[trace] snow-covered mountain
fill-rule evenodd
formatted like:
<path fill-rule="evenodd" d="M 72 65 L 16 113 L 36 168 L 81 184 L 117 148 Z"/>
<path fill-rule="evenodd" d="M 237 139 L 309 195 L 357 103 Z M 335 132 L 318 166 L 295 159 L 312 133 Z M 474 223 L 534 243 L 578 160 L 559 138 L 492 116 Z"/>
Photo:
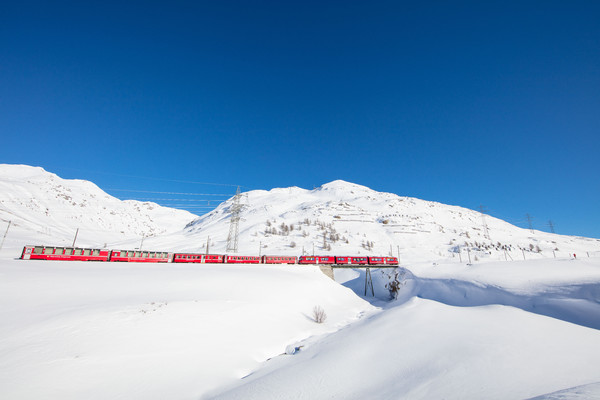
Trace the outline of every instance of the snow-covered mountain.
<path fill-rule="evenodd" d="M 103 246 L 125 240 L 139 239 L 143 236 L 158 235 L 181 229 L 197 216 L 186 211 L 163 207 L 151 202 L 142 202 L 129 200 L 123 201 L 107 194 L 92 182 L 81 180 L 66 180 L 39 167 L 0 164 L 0 219 L 5 223 L 11 222 L 10 233 L 7 237 L 7 242 L 14 242 L 16 237 L 35 243 L 61 245 L 72 243 L 75 233 L 79 229 L 77 244 L 84 246 Z"/>
<path fill-rule="evenodd" d="M 465 208 L 375 191 L 363 186 L 338 180 L 309 191 L 296 187 L 249 191 L 241 195 L 240 202 L 243 206 L 239 228 L 239 254 L 264 254 L 322 254 L 399 255 L 403 261 L 419 261 L 452 258 L 475 261 L 485 259 L 531 259 L 600 251 L 600 240 L 554 234 L 520 228 L 499 219 Z M 182 232 L 169 239 L 163 237 L 154 239 L 157 245 L 168 243 L 180 250 L 206 251 L 206 241 L 210 237 L 210 252 L 225 252 L 234 198 L 230 199 L 211 212 L 197 219 Z"/>
<path fill-rule="evenodd" d="M 562 257 L 574 254 L 600 253 L 600 240 L 555 234 L 519 228 L 504 221 L 466 208 L 374 191 L 364 186 L 338 180 L 312 190 L 295 187 L 248 191 L 238 199 L 242 206 L 239 227 L 238 253 L 247 255 L 272 254 L 393 255 L 400 256 L 401 262 L 430 261 L 452 259 L 475 262 L 483 259 L 507 260 Z M 143 235 L 146 249 L 204 252 L 209 239 L 209 252 L 225 254 L 235 198 L 228 199 L 211 212 L 199 217 L 185 211 L 160 206 L 151 202 L 122 201 L 107 194 L 91 182 L 79 180 L 65 180 L 40 168 L 20 165 L 0 165 L 0 219 L 13 222 L 13 229 L 23 229 L 20 239 L 33 243 L 65 245 L 72 242 L 75 232 L 79 228 L 78 245 L 138 248 Z M 15 243 L 16 249 L 26 243 Z M 12 231 L 8 238 L 16 239 Z"/>

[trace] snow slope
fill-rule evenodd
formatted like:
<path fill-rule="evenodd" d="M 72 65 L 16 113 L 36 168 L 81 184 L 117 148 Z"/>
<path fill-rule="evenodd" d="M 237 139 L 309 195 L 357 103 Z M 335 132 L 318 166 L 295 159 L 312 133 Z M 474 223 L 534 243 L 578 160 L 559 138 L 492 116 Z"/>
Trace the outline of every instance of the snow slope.
<path fill-rule="evenodd" d="M 486 260 L 514 260 L 567 257 L 574 253 L 585 257 L 588 253 L 600 255 L 600 240 L 560 235 L 523 229 L 493 217 L 468 209 L 387 193 L 376 192 L 366 187 L 342 181 L 334 181 L 313 190 L 307 190 L 295 187 L 252 191 L 242 194 L 240 202 L 244 205 L 239 230 L 239 253 L 251 255 L 266 254 L 299 254 L 378 255 L 397 254 L 405 262 L 454 259 L 474 262 Z M 210 252 L 225 253 L 233 199 L 229 199 L 211 212 L 198 218 L 183 231 L 172 235 L 154 238 L 149 241 L 154 248 L 167 245 L 186 251 L 205 251 L 207 241 L 210 237 Z"/>
<path fill-rule="evenodd" d="M 292 357 L 284 357 L 269 363 L 255 374 L 243 380 L 244 384 L 213 398 L 220 399 L 326 399 L 330 398 L 359 399 L 371 398 L 382 399 L 521 399 L 575 385 L 600 381 L 600 334 L 595 330 L 528 313 L 514 308 L 498 305 L 478 307 L 454 307 L 429 300 L 414 298 L 404 304 L 356 324 L 321 341 Z"/>
<path fill-rule="evenodd" d="M 18 249 L 26 244 L 71 245 L 78 229 L 77 244 L 81 246 L 100 247 L 135 238 L 138 245 L 142 236 L 158 235 L 181 229 L 197 216 L 185 211 L 162 207 L 152 202 L 122 201 L 107 194 L 91 182 L 80 180 L 65 180 L 39 167 L 0 164 L 0 218 L 3 222 L 2 227 L 3 233 L 7 222 L 11 221 L 10 232 L 4 245 Z"/>
<path fill-rule="evenodd" d="M 267 359 L 285 352 L 287 346 L 305 338 L 333 331 L 374 310 L 373 306 L 357 297 L 348 289 L 337 284 L 313 267 L 223 266 L 211 267 L 99 263 L 2 260 L 0 264 L 0 362 L 0 399 L 195 399 L 211 390 L 247 375 Z M 327 310 L 328 319 L 322 326 L 312 321 L 312 308 L 318 304 Z"/>
<path fill-rule="evenodd" d="M 484 263 L 470 267 L 452 263 L 407 268 L 399 300 L 387 303 L 382 272 L 374 271 L 376 298 L 361 298 L 347 288 L 363 289 L 365 277 L 355 270 L 342 271 L 344 286 L 335 283 L 313 267 L 145 265 L 0 259 L 0 397 L 14 399 L 55 398 L 176 399 L 223 398 L 266 399 L 375 398 L 380 399 L 479 398 L 520 399 L 545 395 L 549 398 L 585 391 L 589 398 L 600 395 L 600 330 L 589 327 L 598 318 L 600 306 L 600 260 L 535 260 L 517 263 Z M 567 322 L 551 310 L 578 309 L 584 299 L 589 305 L 587 317 L 581 324 Z M 322 305 L 329 317 L 323 325 L 315 324 L 311 315 L 314 305 Z M 510 296 L 521 296 L 521 302 L 504 304 Z M 542 303 L 546 310 L 535 310 Z M 578 285 L 586 290 L 571 290 Z"/>
<path fill-rule="evenodd" d="M 422 265 L 406 272 L 399 300 L 391 303 L 375 302 L 385 310 L 317 342 L 309 342 L 297 355 L 269 361 L 257 372 L 213 397 L 219 399 L 318 399 L 333 398 L 356 399 L 368 398 L 387 399 L 521 399 L 548 394 L 546 398 L 583 392 L 587 399 L 600 396 L 600 259 L 583 261 L 538 260 L 516 263 L 493 263 L 467 267 L 454 264 Z M 360 292 L 364 286 L 364 276 L 344 269 L 339 274 L 345 285 Z M 387 297 L 381 273 L 374 273 L 376 296 Z M 565 322 L 563 315 L 579 314 L 581 324 Z M 521 299 L 510 304 L 511 296 Z"/>

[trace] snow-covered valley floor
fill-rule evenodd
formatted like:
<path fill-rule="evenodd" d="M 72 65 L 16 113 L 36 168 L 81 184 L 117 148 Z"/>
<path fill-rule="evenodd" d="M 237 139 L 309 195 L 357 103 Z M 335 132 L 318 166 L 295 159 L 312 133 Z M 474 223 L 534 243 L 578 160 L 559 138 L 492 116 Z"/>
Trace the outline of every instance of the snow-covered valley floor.
<path fill-rule="evenodd" d="M 388 279 L 379 271 L 373 271 L 376 298 L 359 296 L 364 289 L 364 271 L 336 271 L 337 284 L 313 267 L 287 266 L 195 266 L 38 261 L 23 261 L 3 256 L 0 265 L 0 399 L 323 399 L 327 398 L 374 399 L 451 399 L 600 398 L 600 258 L 481 263 L 470 266 L 456 263 L 440 264 L 424 263 L 407 266 L 399 299 L 389 303 L 384 286 Z M 322 325 L 312 321 L 312 309 L 318 305 L 327 312 L 327 320 Z"/>

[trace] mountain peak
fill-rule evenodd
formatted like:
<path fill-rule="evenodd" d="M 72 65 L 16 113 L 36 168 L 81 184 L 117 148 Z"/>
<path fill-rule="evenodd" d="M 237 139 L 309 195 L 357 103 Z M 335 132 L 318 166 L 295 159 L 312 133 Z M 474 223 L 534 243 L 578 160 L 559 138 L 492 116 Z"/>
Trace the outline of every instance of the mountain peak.
<path fill-rule="evenodd" d="M 373 190 L 365 186 L 364 186 L 338 179 L 328 183 L 324 184 L 315 190 L 319 191 L 323 190 L 324 191 L 350 191 L 354 190 L 365 191 L 371 191 Z"/>

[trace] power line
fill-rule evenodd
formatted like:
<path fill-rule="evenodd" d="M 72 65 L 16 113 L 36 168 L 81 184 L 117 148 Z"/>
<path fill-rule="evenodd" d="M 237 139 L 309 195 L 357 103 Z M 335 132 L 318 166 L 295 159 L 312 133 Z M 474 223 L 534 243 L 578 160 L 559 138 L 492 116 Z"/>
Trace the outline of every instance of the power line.
<path fill-rule="evenodd" d="M 208 202 L 225 201 L 220 199 L 218 200 L 208 199 L 210 200 L 204 199 L 187 199 L 167 198 L 139 198 L 135 197 L 137 198 L 132 198 L 128 199 L 131 200 L 144 201 L 142 200 L 150 201 L 154 201 L 158 200 L 165 201 L 178 201 L 197 202 Z"/>
<path fill-rule="evenodd" d="M 220 183 L 200 182 L 196 181 L 178 180 L 163 178 L 147 177 L 131 175 L 113 173 L 104 171 L 96 171 L 77 169 L 76 168 L 62 167 L 64 169 L 82 172 L 93 173 L 131 178 L 140 179 L 145 179 L 150 180 L 171 182 L 180 183 L 184 183 L 197 184 L 219 186 L 225 186 L 236 187 L 240 185 Z"/>
<path fill-rule="evenodd" d="M 186 195 L 197 196 L 227 196 L 231 197 L 233 195 L 231 194 L 217 194 L 197 193 L 193 193 L 173 192 L 153 191 L 137 190 L 127 189 L 123 189 L 110 188 L 105 190 L 119 191 L 132 192 L 143 193 L 166 194 Z"/>

